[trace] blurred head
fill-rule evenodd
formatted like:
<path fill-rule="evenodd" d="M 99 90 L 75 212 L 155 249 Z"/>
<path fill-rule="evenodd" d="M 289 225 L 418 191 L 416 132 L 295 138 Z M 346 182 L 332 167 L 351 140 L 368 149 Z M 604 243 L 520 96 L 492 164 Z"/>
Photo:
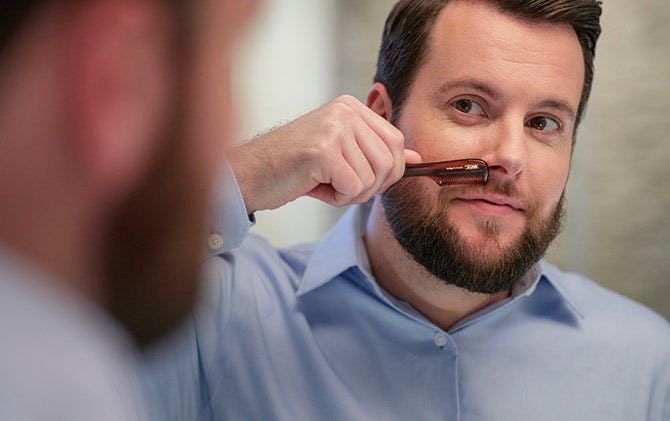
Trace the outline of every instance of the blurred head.
<path fill-rule="evenodd" d="M 43 204 L 42 212 L 52 215 L 44 224 L 69 226 L 65 236 L 74 235 L 96 251 L 79 257 L 96 263 L 83 282 L 97 283 L 95 298 L 123 323 L 141 345 L 150 342 L 176 325 L 191 308 L 197 292 L 208 208 L 234 126 L 228 79 L 236 41 L 258 1 L 206 0 L 196 2 L 173 0 L 78 0 L 55 2 L 22 0 L 1 2 L 0 71 L 12 88 L 0 91 L 2 106 L 16 109 L 2 124 L 2 131 L 18 145 L 34 144 L 27 153 L 10 141 L 2 146 L 25 162 L 4 166 L 9 176 L 13 172 L 30 181 L 35 202 L 16 200 L 16 215 L 32 213 L 38 202 Z M 14 240 L 30 256 L 62 278 L 77 278 L 76 271 L 62 270 L 48 254 L 58 254 L 57 240 L 49 251 L 36 251 L 43 246 Z M 37 112 L 35 127 L 27 129 L 31 108 Z M 30 166 L 41 164 L 41 172 Z"/>
<path fill-rule="evenodd" d="M 400 0 L 393 8 L 386 21 L 374 81 L 385 85 L 393 102 L 393 121 L 398 118 L 419 66 L 424 62 L 427 52 L 427 45 L 431 30 L 439 13 L 451 0 Z M 577 117 L 577 126 L 583 115 L 590 93 L 593 79 L 595 50 L 597 40 L 601 32 L 599 19 L 601 14 L 601 0 L 476 0 L 490 5 L 502 12 L 530 22 L 564 23 L 570 25 L 574 30 L 582 48 L 585 70 L 584 82 Z"/>

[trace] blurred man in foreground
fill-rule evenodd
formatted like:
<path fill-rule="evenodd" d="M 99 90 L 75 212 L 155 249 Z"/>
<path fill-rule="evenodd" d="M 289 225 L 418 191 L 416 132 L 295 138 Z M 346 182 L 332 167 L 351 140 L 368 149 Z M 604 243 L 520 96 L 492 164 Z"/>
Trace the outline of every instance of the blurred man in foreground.
<path fill-rule="evenodd" d="M 135 342 L 143 347 L 159 338 L 179 323 L 191 307 L 196 293 L 208 212 L 232 127 L 227 74 L 235 40 L 257 1 L 98 0 L 49 2 L 20 0 L 0 2 L 0 286 L 0 336 L 0 419 L 132 420 L 146 418 L 142 393 L 136 382 Z"/>

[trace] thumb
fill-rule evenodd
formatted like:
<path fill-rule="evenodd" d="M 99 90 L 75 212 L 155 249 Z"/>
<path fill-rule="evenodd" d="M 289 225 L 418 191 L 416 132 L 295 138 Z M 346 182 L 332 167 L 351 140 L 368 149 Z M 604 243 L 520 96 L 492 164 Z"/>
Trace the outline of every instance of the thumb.
<path fill-rule="evenodd" d="M 419 153 L 413 150 L 407 149 L 405 149 L 404 152 L 405 159 L 405 163 L 410 164 L 420 163 L 422 162 L 422 158 Z"/>

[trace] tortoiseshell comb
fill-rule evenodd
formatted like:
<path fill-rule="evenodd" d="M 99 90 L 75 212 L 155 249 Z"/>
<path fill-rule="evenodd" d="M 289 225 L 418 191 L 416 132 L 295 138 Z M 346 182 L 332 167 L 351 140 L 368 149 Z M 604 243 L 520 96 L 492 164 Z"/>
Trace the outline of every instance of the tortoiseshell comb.
<path fill-rule="evenodd" d="M 455 160 L 415 164 L 406 164 L 406 168 L 403 177 L 427 176 L 434 180 L 439 186 L 448 185 L 471 184 L 485 184 L 488 180 L 489 170 L 486 162 L 479 159 L 463 159 L 459 160 Z"/>

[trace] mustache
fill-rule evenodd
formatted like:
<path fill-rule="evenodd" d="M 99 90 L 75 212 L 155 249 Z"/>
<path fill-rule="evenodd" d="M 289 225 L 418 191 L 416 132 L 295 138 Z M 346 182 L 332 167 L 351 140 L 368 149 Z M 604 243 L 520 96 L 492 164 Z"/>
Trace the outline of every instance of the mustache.
<path fill-rule="evenodd" d="M 515 181 L 507 178 L 497 177 L 492 174 L 486 184 L 472 185 L 446 186 L 440 189 L 438 196 L 438 202 L 441 207 L 447 207 L 450 201 L 456 198 L 463 196 L 476 194 L 477 195 L 487 195 L 504 196 L 522 204 L 524 210 L 527 214 L 532 215 L 536 212 L 539 206 L 535 201 L 529 199 L 526 194 L 523 194 Z"/>
<path fill-rule="evenodd" d="M 434 206 L 438 209 L 447 210 L 451 201 L 457 198 L 469 195 L 488 195 L 505 196 L 517 202 L 522 204 L 525 213 L 529 216 L 535 215 L 539 208 L 539 204 L 520 191 L 516 181 L 494 174 L 490 174 L 486 184 L 474 184 L 446 185 L 438 188 L 437 195 L 432 199 L 425 195 L 426 190 L 419 186 L 423 177 L 402 179 L 390 187 L 381 195 L 383 200 L 387 197 L 394 197 L 398 200 L 407 201 L 405 206 L 410 206 L 410 202 L 414 206 Z"/>
<path fill-rule="evenodd" d="M 503 195 L 512 198 L 527 202 L 526 198 L 520 192 L 513 180 L 503 179 L 499 177 L 491 176 L 486 184 L 472 185 L 463 185 L 442 187 L 440 191 L 440 195 L 456 196 L 475 193 L 480 194 Z"/>

